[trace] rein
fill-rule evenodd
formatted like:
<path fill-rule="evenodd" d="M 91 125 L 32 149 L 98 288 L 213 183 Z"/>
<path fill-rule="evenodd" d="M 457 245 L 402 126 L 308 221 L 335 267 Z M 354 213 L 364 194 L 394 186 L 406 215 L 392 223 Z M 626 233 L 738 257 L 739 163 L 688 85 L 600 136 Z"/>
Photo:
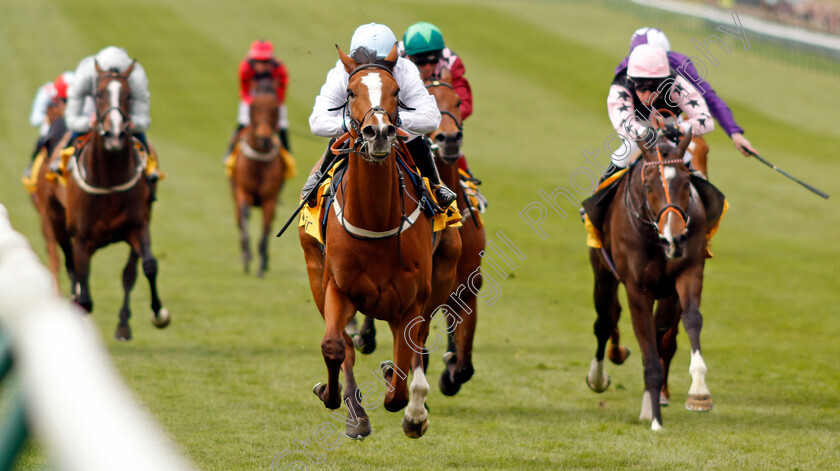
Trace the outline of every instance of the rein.
<path fill-rule="evenodd" d="M 439 110 L 441 115 L 445 115 L 451 118 L 455 123 L 459 131 L 463 132 L 463 127 L 462 122 L 458 120 L 456 116 L 452 113 L 448 111 L 444 110 Z M 454 90 L 454 87 L 450 84 L 436 80 L 432 80 L 431 82 L 425 85 L 426 89 L 438 87 L 442 86 L 450 89 Z"/>

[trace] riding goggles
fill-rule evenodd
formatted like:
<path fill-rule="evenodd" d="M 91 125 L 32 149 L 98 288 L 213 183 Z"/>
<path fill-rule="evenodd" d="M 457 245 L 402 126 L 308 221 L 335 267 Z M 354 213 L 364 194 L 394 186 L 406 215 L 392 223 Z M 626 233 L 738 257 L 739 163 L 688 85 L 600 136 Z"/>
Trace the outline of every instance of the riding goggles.
<path fill-rule="evenodd" d="M 643 92 L 652 91 L 656 91 L 665 79 L 663 78 L 656 78 L 652 79 L 642 78 L 633 78 L 628 76 L 629 81 L 634 85 L 636 91 Z"/>

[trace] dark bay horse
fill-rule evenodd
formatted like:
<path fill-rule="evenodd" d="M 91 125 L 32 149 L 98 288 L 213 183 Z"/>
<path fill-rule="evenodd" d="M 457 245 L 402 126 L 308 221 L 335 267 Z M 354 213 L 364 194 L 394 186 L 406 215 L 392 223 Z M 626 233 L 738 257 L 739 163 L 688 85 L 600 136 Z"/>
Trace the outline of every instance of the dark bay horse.
<path fill-rule="evenodd" d="M 458 392 L 462 384 L 468 381 L 473 375 L 472 350 L 477 321 L 477 301 L 475 293 L 480 289 L 482 282 L 480 267 L 482 254 L 485 248 L 486 240 L 485 230 L 475 207 L 462 186 L 457 160 L 462 156 L 463 126 L 459 107 L 461 99 L 453 87 L 451 72 L 447 69 L 443 69 L 439 78 L 426 81 L 426 88 L 435 98 L 441 114 L 440 126 L 429 136 L 437 148 L 435 161 L 443 183 L 456 192 L 459 209 L 464 219 L 459 231 L 462 243 L 462 248 L 457 268 L 456 286 L 471 288 L 458 290 L 457 297 L 463 303 L 453 303 L 454 315 L 446 317 L 449 323 L 457 322 L 453 331 L 451 324 L 447 330 L 452 330 L 447 351 L 444 355 L 445 369 L 440 377 L 439 386 L 443 393 L 451 396 Z"/>
<path fill-rule="evenodd" d="M 130 245 L 129 257 L 123 273 L 124 300 L 115 334 L 116 339 L 127 340 L 131 338 L 129 301 L 131 290 L 136 280 L 138 260 L 142 259 L 143 271 L 149 281 L 151 292 L 152 323 L 159 328 L 167 327 L 171 318 L 159 299 L 156 280 L 158 269 L 157 262 L 152 253 L 149 225 L 155 190 L 155 182 L 145 178 L 146 156 L 136 148 L 130 132 L 130 91 L 127 79 L 134 67 L 134 63 L 123 73 L 101 70 L 97 62 L 96 96 L 96 126 L 86 139 L 81 150 L 67 162 L 69 175 L 65 186 L 46 180 L 47 165 L 42 166 L 38 182 L 37 199 L 49 247 L 52 239 L 62 248 L 75 302 L 91 313 L 93 306 L 88 283 L 91 257 L 96 250 L 115 242 L 124 241 Z M 51 267 L 58 265 L 57 254 L 51 252 Z"/>
<path fill-rule="evenodd" d="M 449 227 L 435 234 L 430 216 L 418 211 L 418 193 L 397 161 L 397 141 L 398 86 L 390 67 L 377 62 L 374 54 L 359 47 L 351 58 L 337 48 L 340 59 L 349 75 L 347 106 L 350 131 L 337 142 L 351 139 L 346 173 L 336 191 L 322 246 L 301 227 L 299 231 L 313 296 L 326 325 L 321 347 L 328 373 L 327 384 L 316 384 L 314 391 L 328 409 L 337 409 L 343 401 L 338 372 L 343 369 L 346 388 L 343 397 L 349 411 L 346 434 L 352 438 L 365 437 L 372 431 L 364 407 L 377 407 L 377 395 L 388 411 L 394 412 L 406 407 L 402 430 L 411 438 L 421 437 L 429 424 L 425 400 L 429 390 L 421 353 L 427 336 L 433 308 L 443 303 L 453 288 L 457 262 L 461 247 L 457 229 Z M 383 363 L 382 373 L 387 385 L 385 393 L 357 387 L 353 371 L 355 356 L 352 340 L 344 329 L 357 311 L 389 323 L 394 341 L 394 361 Z M 392 64 L 398 59 L 395 45 L 385 60 Z M 413 372 L 410 389 L 406 380 L 410 368 Z"/>
<path fill-rule="evenodd" d="M 239 155 L 235 162 L 230 180 L 235 206 L 236 223 L 239 228 L 244 271 L 248 273 L 251 256 L 248 228 L 250 207 L 261 207 L 263 215 L 262 234 L 259 244 L 260 263 L 257 276 L 263 277 L 268 265 L 268 242 L 278 197 L 283 185 L 287 168 L 281 153 L 284 152 L 277 134 L 278 130 L 278 103 L 274 85 L 271 81 L 262 81 L 257 84 L 255 95 L 249 109 L 250 123 L 242 130 L 236 151 Z"/>
<path fill-rule="evenodd" d="M 667 393 L 667 373 L 676 347 L 675 337 L 680 318 L 691 342 L 691 362 L 689 371 L 693 379 L 685 406 L 691 410 L 710 410 L 712 406 L 711 396 L 705 384 L 706 366 L 701 355 L 700 340 L 702 317 L 699 310 L 705 261 L 706 231 L 719 215 L 704 205 L 696 187 L 700 182 L 695 181 L 682 159 L 692 138 L 690 132 L 675 146 L 663 138 L 648 149 L 645 141 L 639 141 L 643 157 L 633 165 L 619 184 L 615 197 L 606 213 L 603 229 L 603 250 L 590 249 L 590 260 L 595 277 L 594 298 L 598 318 L 594 324 L 598 345 L 586 382 L 596 392 L 605 391 L 610 382 L 603 365 L 607 341 L 612 335 L 614 343 L 610 358 L 617 363 L 623 362 L 627 349 L 618 346 L 617 322 L 621 308 L 618 301 L 619 283 L 625 286 L 634 329 L 643 355 L 645 387 L 640 420 L 651 420 L 651 430 L 661 430 L 660 392 Z M 659 300 L 655 317 L 652 307 Z M 609 255 L 614 264 L 604 257 Z"/>

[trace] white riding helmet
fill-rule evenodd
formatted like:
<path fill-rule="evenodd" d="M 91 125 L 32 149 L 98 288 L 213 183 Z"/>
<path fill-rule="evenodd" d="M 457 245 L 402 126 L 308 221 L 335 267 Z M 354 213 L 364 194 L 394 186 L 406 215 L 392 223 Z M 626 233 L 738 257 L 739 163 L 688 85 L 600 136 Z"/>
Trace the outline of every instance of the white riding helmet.
<path fill-rule="evenodd" d="M 97 53 L 95 57 L 96 61 L 101 69 L 106 70 L 115 70 L 119 72 L 123 72 L 131 64 L 132 60 L 124 49 L 114 46 L 108 46 Z"/>
<path fill-rule="evenodd" d="M 632 78 L 655 79 L 668 77 L 670 74 L 670 67 L 667 55 L 664 49 L 658 46 L 650 44 L 641 44 L 632 51 L 629 57 L 627 75 Z"/>
<path fill-rule="evenodd" d="M 632 35 L 630 43 L 630 53 L 638 46 L 642 44 L 650 44 L 658 46 L 665 50 L 667 52 L 671 50 L 670 44 L 664 32 L 656 28 L 648 27 L 637 29 Z"/>
<path fill-rule="evenodd" d="M 370 23 L 359 26 L 355 31 L 351 39 L 350 48 L 350 54 L 352 55 L 356 48 L 362 46 L 376 52 L 378 58 L 384 58 L 389 54 L 397 40 L 393 32 L 385 25 L 374 23 Z"/>

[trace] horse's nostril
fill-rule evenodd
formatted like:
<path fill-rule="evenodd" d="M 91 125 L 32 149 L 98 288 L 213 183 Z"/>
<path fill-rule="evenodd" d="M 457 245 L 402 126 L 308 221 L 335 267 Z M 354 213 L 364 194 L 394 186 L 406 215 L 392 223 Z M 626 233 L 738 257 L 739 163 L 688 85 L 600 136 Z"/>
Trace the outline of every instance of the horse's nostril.
<path fill-rule="evenodd" d="M 436 142 L 441 143 L 445 142 L 446 138 L 443 134 L 439 134 L 434 137 Z"/>
<path fill-rule="evenodd" d="M 456 140 L 461 141 L 463 138 L 463 133 L 459 131 L 459 132 L 456 133 L 455 138 Z"/>
<path fill-rule="evenodd" d="M 386 135 L 388 139 L 392 139 L 396 137 L 397 132 L 397 128 L 393 125 L 389 124 L 386 129 Z"/>
<path fill-rule="evenodd" d="M 370 140 L 375 138 L 376 137 L 376 133 L 375 129 L 371 126 L 367 126 L 362 129 L 362 134 L 364 138 Z"/>

